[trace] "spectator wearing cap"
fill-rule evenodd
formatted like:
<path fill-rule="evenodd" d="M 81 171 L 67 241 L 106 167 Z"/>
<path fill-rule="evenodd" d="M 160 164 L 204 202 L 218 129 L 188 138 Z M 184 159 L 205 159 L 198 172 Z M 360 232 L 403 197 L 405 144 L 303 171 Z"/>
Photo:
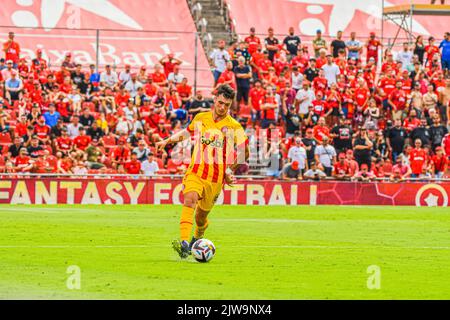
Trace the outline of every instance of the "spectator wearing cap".
<path fill-rule="evenodd" d="M 301 180 L 302 178 L 302 174 L 303 170 L 300 168 L 299 163 L 298 161 L 293 161 L 293 162 L 286 164 L 282 170 L 281 174 L 282 180 L 288 181 L 292 181 Z"/>
<path fill-rule="evenodd" d="M 11 72 L 11 77 L 5 81 L 5 89 L 6 93 L 5 97 L 9 102 L 11 104 L 21 99 L 23 94 L 23 83 L 21 79 L 18 76 L 16 71 L 12 71 L 14 72 Z"/>
<path fill-rule="evenodd" d="M 329 144 L 329 137 L 325 135 L 322 139 L 322 144 L 318 145 L 315 150 L 315 159 L 316 163 L 320 164 L 327 176 L 330 177 L 332 174 L 333 166 L 336 161 L 336 152 L 334 147 Z"/>
<path fill-rule="evenodd" d="M 47 62 L 42 56 L 42 49 L 38 48 L 35 53 L 35 57 L 32 61 L 31 69 L 33 70 L 37 70 L 42 68 L 40 67 L 43 66 L 43 69 L 47 69 Z"/>
<path fill-rule="evenodd" d="M 14 32 L 9 32 L 8 35 L 8 39 L 7 41 L 3 43 L 3 51 L 5 55 L 5 60 L 11 60 L 14 66 L 14 68 L 16 68 L 20 58 L 20 55 L 21 51 L 19 43 L 14 40 L 15 36 Z"/>
<path fill-rule="evenodd" d="M 76 67 L 75 63 L 71 61 L 72 57 L 72 56 L 71 52 L 67 52 L 65 55 L 64 59 L 62 63 L 62 67 L 63 66 L 71 73 L 75 71 Z"/>
<path fill-rule="evenodd" d="M 370 169 L 372 160 L 371 156 L 373 145 L 372 141 L 369 138 L 366 128 L 360 127 L 358 132 L 355 137 L 353 141 L 353 145 L 354 155 L 356 161 L 360 168 L 365 163 Z"/>
<path fill-rule="evenodd" d="M 315 57 L 318 58 L 320 54 L 320 50 L 323 49 L 327 49 L 327 44 L 325 40 L 325 39 L 322 38 L 322 32 L 319 28 L 316 32 L 316 36 L 312 43 L 313 44 L 313 48 L 315 53 Z"/>
<path fill-rule="evenodd" d="M 11 60 L 6 60 L 5 65 L 6 65 L 1 71 L 1 76 L 3 79 L 5 81 L 10 78 L 11 78 L 12 73 L 16 72 L 18 71 L 13 68 L 13 61 Z"/>
<path fill-rule="evenodd" d="M 214 68 L 213 74 L 214 76 L 215 84 L 216 84 L 221 74 L 221 73 L 225 71 L 227 62 L 232 60 L 231 59 L 230 55 L 228 52 L 225 48 L 225 41 L 223 40 L 219 40 L 218 43 L 218 48 L 215 48 L 211 53 L 209 57 L 210 61 Z"/>
<path fill-rule="evenodd" d="M 130 79 L 131 81 L 131 65 L 129 64 L 125 64 L 124 68 L 125 69 L 120 72 L 118 77 L 120 82 L 121 83 L 126 84 Z"/>
<path fill-rule="evenodd" d="M 126 82 L 125 87 L 125 88 L 130 94 L 131 98 L 135 98 L 137 94 L 138 90 L 138 89 L 143 87 L 143 84 L 137 80 L 137 74 L 132 72 L 130 80 Z"/>
<path fill-rule="evenodd" d="M 100 83 L 103 84 L 108 87 L 114 87 L 119 81 L 117 73 L 111 69 L 111 67 L 109 64 L 105 66 L 105 70 L 100 74 Z"/>
<path fill-rule="evenodd" d="M 154 176 L 160 169 L 157 162 L 154 158 L 154 154 L 152 152 L 148 152 L 148 157 L 143 160 L 141 164 L 141 169 L 144 175 L 149 176 Z"/>
<path fill-rule="evenodd" d="M 261 41 L 259 37 L 255 34 L 256 32 L 254 27 L 251 27 L 250 30 L 250 34 L 244 40 L 247 44 L 247 48 L 248 52 L 252 55 L 256 52 L 257 52 L 260 47 L 261 49 Z"/>
<path fill-rule="evenodd" d="M 346 44 L 348 51 L 348 59 L 350 59 L 354 58 L 355 60 L 359 60 L 360 58 L 360 54 L 362 50 L 362 46 L 360 41 L 356 39 L 356 32 L 351 32 L 350 38 L 351 39 L 347 41 Z"/>
<path fill-rule="evenodd" d="M 342 40 L 343 32 L 338 30 L 336 38 L 331 43 L 330 48 L 333 58 L 338 58 L 339 56 L 339 51 L 343 49 L 345 53 L 346 48 L 346 44 L 344 40 Z"/>
<path fill-rule="evenodd" d="M 348 123 L 344 116 L 339 118 L 339 123 L 334 126 L 330 132 L 330 136 L 333 140 L 333 144 L 335 148 L 337 153 L 340 154 L 348 150 L 352 149 L 352 142 L 353 132 L 352 128 Z"/>
<path fill-rule="evenodd" d="M 61 117 L 60 113 L 57 111 L 54 103 L 50 103 L 48 109 L 49 107 L 48 111 L 43 114 L 43 116 L 45 120 L 45 124 L 51 128 L 55 126 L 57 126 L 56 125 L 58 121 Z"/>

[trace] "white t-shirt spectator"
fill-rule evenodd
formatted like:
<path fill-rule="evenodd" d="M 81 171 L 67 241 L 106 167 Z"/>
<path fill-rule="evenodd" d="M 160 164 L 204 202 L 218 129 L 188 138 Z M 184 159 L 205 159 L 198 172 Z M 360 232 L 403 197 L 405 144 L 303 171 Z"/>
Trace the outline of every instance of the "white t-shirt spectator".
<path fill-rule="evenodd" d="M 143 161 L 141 165 L 141 170 L 143 171 L 144 175 L 150 176 L 155 175 L 156 172 L 160 170 L 159 169 L 157 162 L 154 160 L 151 162 L 147 159 Z"/>
<path fill-rule="evenodd" d="M 121 71 L 119 75 L 119 80 L 123 82 L 121 83 L 127 83 L 130 79 L 131 81 L 131 72 Z"/>
<path fill-rule="evenodd" d="M 298 91 L 296 96 L 296 100 L 303 101 L 301 100 L 306 99 L 302 102 L 300 102 L 299 109 L 299 113 L 302 114 L 307 114 L 308 112 L 308 107 L 313 103 L 311 102 L 315 100 L 315 95 L 314 91 L 310 89 L 306 91 L 303 88 Z"/>
<path fill-rule="evenodd" d="M 402 51 L 398 52 L 396 56 L 396 60 L 402 62 L 402 70 L 407 70 L 408 66 L 410 66 L 412 63 L 413 56 L 413 52 L 409 50 L 405 52 L 403 49 Z"/>
<path fill-rule="evenodd" d="M 299 168 L 301 169 L 305 169 L 306 165 L 307 155 L 305 148 L 304 148 L 301 146 L 293 146 L 289 149 L 288 154 L 288 158 L 292 159 L 292 162 L 297 161 L 299 164 Z"/>
<path fill-rule="evenodd" d="M 131 80 L 126 83 L 125 88 L 130 94 L 130 96 L 134 98 L 136 95 L 139 88 L 143 87 L 142 83 L 138 81 L 137 80 L 133 82 L 132 80 Z"/>
<path fill-rule="evenodd" d="M 334 147 L 328 144 L 325 148 L 323 145 L 320 145 L 316 147 L 315 151 L 315 155 L 318 155 L 320 163 L 325 167 L 332 167 L 332 158 L 336 156 L 336 152 Z"/>
<path fill-rule="evenodd" d="M 81 122 L 80 124 L 79 122 L 78 125 L 74 125 L 73 123 L 69 123 L 67 126 L 68 137 L 69 136 L 70 138 L 74 138 L 78 136 L 79 136 L 79 130 L 82 126 Z"/>
<path fill-rule="evenodd" d="M 171 72 L 168 76 L 168 78 L 167 78 L 169 82 L 172 82 L 176 84 L 180 84 L 185 76 L 184 75 L 180 73 L 176 74 L 173 72 Z"/>
<path fill-rule="evenodd" d="M 107 86 L 112 87 L 116 84 L 118 83 L 118 77 L 117 73 L 113 71 L 109 74 L 105 71 L 103 73 L 102 71 L 100 78 L 100 82 L 102 82 L 106 84 Z"/>
<path fill-rule="evenodd" d="M 230 57 L 229 53 L 225 50 L 226 49 L 222 50 L 216 48 L 212 51 L 210 55 L 210 59 L 214 62 L 215 68 L 217 71 L 221 72 L 225 71 L 227 62 L 230 61 Z"/>
<path fill-rule="evenodd" d="M 325 78 L 328 80 L 328 84 L 329 86 L 334 83 L 337 83 L 337 77 L 340 73 L 340 70 L 338 66 L 334 63 L 330 65 L 329 64 L 325 64 L 322 68 L 324 71 Z"/>
<path fill-rule="evenodd" d="M 302 87 L 303 82 L 304 78 L 303 74 L 302 74 L 299 72 L 296 76 L 293 72 L 292 75 L 291 79 L 292 81 L 292 88 L 296 90 L 300 90 Z"/>

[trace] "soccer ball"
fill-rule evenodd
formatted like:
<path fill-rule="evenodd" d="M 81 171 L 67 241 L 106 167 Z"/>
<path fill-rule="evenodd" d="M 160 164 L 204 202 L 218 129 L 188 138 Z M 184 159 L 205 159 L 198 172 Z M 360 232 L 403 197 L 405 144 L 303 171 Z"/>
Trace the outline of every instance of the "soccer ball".
<path fill-rule="evenodd" d="M 203 263 L 208 262 L 214 257 L 215 253 L 215 247 L 213 243 L 209 240 L 205 239 L 198 239 L 193 245 L 191 250 L 192 254 L 192 255 L 198 262 L 202 262 Z"/>

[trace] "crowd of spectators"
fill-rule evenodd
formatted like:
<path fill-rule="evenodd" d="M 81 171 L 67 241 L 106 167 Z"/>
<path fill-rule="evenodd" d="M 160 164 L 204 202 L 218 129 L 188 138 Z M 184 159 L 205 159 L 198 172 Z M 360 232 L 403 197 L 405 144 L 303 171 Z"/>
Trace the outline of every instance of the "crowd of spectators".
<path fill-rule="evenodd" d="M 425 42 L 422 36 L 418 37 L 414 44 L 403 43 L 400 50 L 384 47 L 373 31 L 363 40 L 358 39 L 356 32 L 351 32 L 346 42 L 342 31 L 337 33 L 337 37 L 328 43 L 319 29 L 312 43 L 303 43 L 300 37 L 295 35 L 294 28 L 290 28 L 286 36 L 275 37 L 273 28 L 269 28 L 266 38 L 256 35 L 255 28 L 250 28 L 250 35 L 226 48 L 224 41 L 209 55 L 214 69 L 216 84 L 227 83 L 237 89 L 237 101 L 234 112 L 238 117 L 248 116 L 247 126 L 257 130 L 277 129 L 280 136 L 279 148 L 270 149 L 267 156 L 279 162 L 278 171 L 272 166 L 266 171 L 267 175 L 290 180 L 327 178 L 352 180 L 371 180 L 379 178 L 397 180 L 448 177 L 448 164 L 450 157 L 450 107 L 450 33 L 445 33 L 443 41 L 437 42 L 433 36 Z"/>
<path fill-rule="evenodd" d="M 253 27 L 245 39 L 227 46 L 222 40 L 209 56 L 215 80 L 212 95 L 218 85 L 227 83 L 237 90 L 237 98 L 231 112 L 255 138 L 266 129 L 278 135 L 270 134 L 271 146 L 263 156 L 278 164 L 260 168 L 268 176 L 290 180 L 331 178 L 338 179 L 369 180 L 377 178 L 389 178 L 396 181 L 409 178 L 441 178 L 446 176 L 450 154 L 449 116 L 450 86 L 450 33 L 438 45 L 432 36 L 426 45 L 420 36 L 413 45 L 405 43 L 399 52 L 384 48 L 373 32 L 366 41 L 360 41 L 354 31 L 346 42 L 341 31 L 330 44 L 323 38 L 320 29 L 311 44 L 304 44 L 292 27 L 281 42 L 270 27 L 266 39 L 260 38 Z M 22 59 L 19 45 L 12 31 L 3 46 L 3 57 L 0 61 L 0 172 L 14 173 L 115 174 L 132 174 L 183 173 L 189 163 L 189 159 L 179 162 L 171 158 L 171 149 L 156 151 L 155 143 L 184 128 L 198 112 L 210 110 L 212 103 L 201 90 L 195 92 L 181 71 L 182 62 L 169 53 L 151 69 L 127 65 L 119 71 L 110 64 L 98 71 L 95 65 L 84 66 L 74 62 L 70 52 L 66 53 L 64 60 L 56 69 L 50 67 L 39 48 L 32 60 Z M 247 174 L 249 166 L 240 169 L 240 173 Z"/>

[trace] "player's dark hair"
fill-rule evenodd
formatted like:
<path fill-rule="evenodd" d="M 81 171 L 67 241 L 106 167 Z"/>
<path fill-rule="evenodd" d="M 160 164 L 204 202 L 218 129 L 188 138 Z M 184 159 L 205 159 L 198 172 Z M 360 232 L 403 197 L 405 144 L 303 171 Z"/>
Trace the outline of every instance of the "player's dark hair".
<path fill-rule="evenodd" d="M 235 92 L 233 88 L 226 84 L 219 86 L 218 90 L 217 91 L 217 96 L 222 96 L 227 99 L 234 100 L 235 96 Z"/>

